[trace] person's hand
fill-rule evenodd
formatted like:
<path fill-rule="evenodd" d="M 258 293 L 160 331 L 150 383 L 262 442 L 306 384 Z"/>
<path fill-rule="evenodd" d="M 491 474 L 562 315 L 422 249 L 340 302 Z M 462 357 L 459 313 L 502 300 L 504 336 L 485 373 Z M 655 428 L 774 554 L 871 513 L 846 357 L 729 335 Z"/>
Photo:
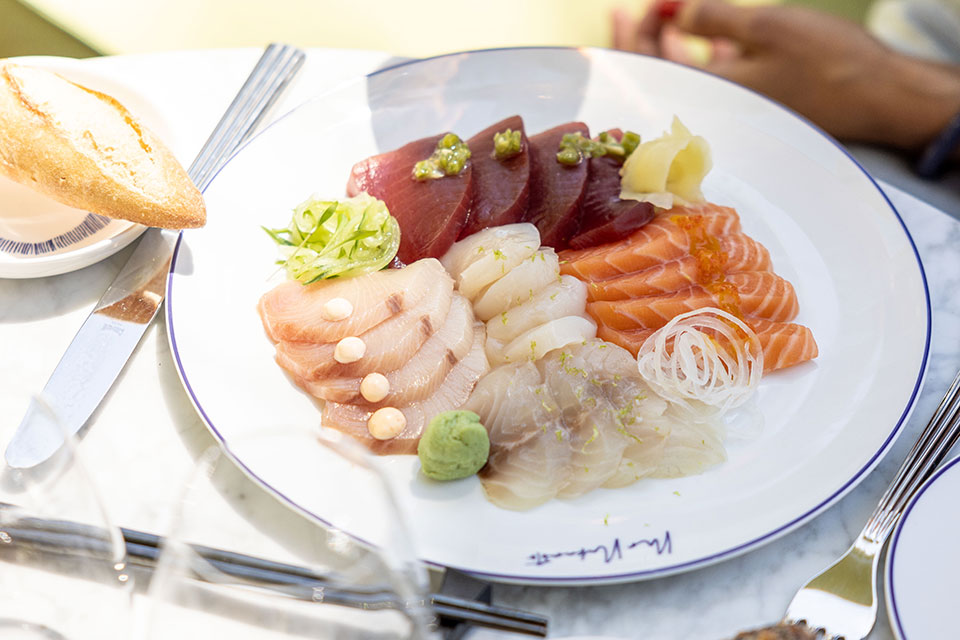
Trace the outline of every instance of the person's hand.
<path fill-rule="evenodd" d="M 692 0 L 688 2 L 656 2 L 639 23 L 622 10 L 614 13 L 614 46 L 619 49 L 654 55 L 687 64 L 695 63 L 683 41 L 684 33 L 709 38 L 713 44 L 711 58 L 698 64 L 706 70 L 764 93 L 803 114 L 833 135 L 846 140 L 886 144 L 906 149 L 917 149 L 933 138 L 960 109 L 960 76 L 956 69 L 911 58 L 892 51 L 854 23 L 809 9 L 787 6 L 740 7 L 715 0 Z"/>

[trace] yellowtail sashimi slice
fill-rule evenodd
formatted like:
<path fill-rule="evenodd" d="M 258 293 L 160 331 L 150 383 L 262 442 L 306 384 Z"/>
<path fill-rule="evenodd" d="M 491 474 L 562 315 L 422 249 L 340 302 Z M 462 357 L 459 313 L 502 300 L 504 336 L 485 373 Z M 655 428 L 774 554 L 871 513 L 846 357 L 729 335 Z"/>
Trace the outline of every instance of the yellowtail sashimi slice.
<path fill-rule="evenodd" d="M 438 279 L 450 278 L 438 260 L 425 258 L 402 269 L 390 269 L 354 277 L 303 285 L 295 281 L 287 281 L 261 296 L 258 307 L 266 332 L 275 341 L 335 342 L 346 336 L 358 336 L 384 321 L 417 305 L 434 287 Z M 325 320 L 323 312 L 324 304 L 335 298 L 344 298 L 351 304 L 353 311 L 347 318 L 337 321 Z"/>
<path fill-rule="evenodd" d="M 297 342 L 282 341 L 276 344 L 276 359 L 279 365 L 296 377 L 305 381 L 316 381 L 328 378 L 361 377 L 369 373 L 391 371 L 404 365 L 445 322 L 454 295 L 452 278 L 438 278 L 431 284 L 431 289 L 417 305 L 386 320 L 359 336 L 365 343 L 365 354 L 360 360 L 350 363 L 339 363 L 333 358 L 337 342 Z"/>
<path fill-rule="evenodd" d="M 469 303 L 461 296 L 455 295 L 445 322 L 402 367 L 392 371 L 378 371 L 384 374 L 389 384 L 389 394 L 381 401 L 374 403 L 367 402 L 360 394 L 361 376 L 333 378 L 312 382 L 300 383 L 315 397 L 336 402 L 349 403 L 372 408 L 383 406 L 404 406 L 425 398 L 431 394 L 441 385 L 452 368 L 468 353 L 474 342 L 475 324 Z"/>

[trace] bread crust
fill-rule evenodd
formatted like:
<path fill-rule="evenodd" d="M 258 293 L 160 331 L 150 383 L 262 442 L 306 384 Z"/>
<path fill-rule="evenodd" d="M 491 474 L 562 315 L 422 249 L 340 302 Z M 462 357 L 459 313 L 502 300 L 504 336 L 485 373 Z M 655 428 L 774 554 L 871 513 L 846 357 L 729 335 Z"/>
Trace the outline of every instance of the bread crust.
<path fill-rule="evenodd" d="M 110 217 L 123 219 L 149 226 L 177 229 L 204 226 L 206 214 L 202 196 L 169 149 L 112 97 L 71 82 L 49 71 L 0 61 L 0 173 L 67 205 Z"/>

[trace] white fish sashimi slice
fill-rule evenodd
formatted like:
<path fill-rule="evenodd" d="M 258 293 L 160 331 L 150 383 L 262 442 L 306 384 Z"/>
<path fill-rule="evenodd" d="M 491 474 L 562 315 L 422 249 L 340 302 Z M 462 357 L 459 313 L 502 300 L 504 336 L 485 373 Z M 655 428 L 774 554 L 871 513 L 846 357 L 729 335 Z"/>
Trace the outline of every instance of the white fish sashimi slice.
<path fill-rule="evenodd" d="M 726 453 L 721 436 L 722 426 L 716 421 L 691 421 L 688 415 L 671 406 L 664 415 L 661 423 L 669 432 L 665 442 L 662 458 L 652 476 L 662 478 L 680 477 L 699 474 L 726 460 Z"/>
<path fill-rule="evenodd" d="M 490 369 L 483 349 L 484 333 L 483 325 L 477 324 L 474 331 L 474 341 L 468 354 L 454 366 L 434 393 L 421 401 L 399 408 L 406 418 L 406 426 L 403 432 L 396 437 L 388 440 L 378 440 L 369 435 L 367 422 L 374 411 L 369 407 L 329 402 L 325 403 L 322 415 L 322 426 L 335 428 L 360 441 L 376 454 L 416 454 L 418 442 L 427 422 L 439 413 L 459 408 L 468 398 L 478 380 Z"/>
<path fill-rule="evenodd" d="M 486 495 L 491 502 L 503 508 L 518 510 L 528 509 L 553 499 L 568 472 L 570 454 L 569 435 L 561 419 L 561 412 L 542 383 L 541 374 L 532 363 L 499 367 L 481 379 L 464 408 L 476 412 L 488 431 L 491 443 L 490 457 L 480 476 Z"/>
<path fill-rule="evenodd" d="M 594 338 L 597 328 L 594 320 L 581 316 L 566 316 L 545 323 L 525 332 L 510 342 L 499 351 L 497 341 L 488 341 L 488 356 L 492 363 L 516 362 L 528 359 L 536 360 L 553 350 Z"/>
<path fill-rule="evenodd" d="M 446 278 L 436 280 L 430 293 L 415 306 L 377 325 L 359 336 L 367 346 L 363 358 L 353 363 L 339 363 L 333 358 L 337 342 L 278 342 L 276 346 L 276 359 L 279 365 L 298 378 L 308 381 L 314 381 L 334 377 L 361 377 L 369 373 L 389 371 L 399 368 L 411 358 L 421 347 L 444 323 L 448 314 L 454 294 L 452 279 Z"/>
<path fill-rule="evenodd" d="M 486 321 L 511 308 L 534 299 L 535 294 L 552 283 L 557 283 L 559 276 L 559 260 L 554 250 L 550 248 L 542 248 L 483 290 L 474 302 L 474 311 L 479 320 Z"/>
<path fill-rule="evenodd" d="M 335 342 L 344 337 L 360 335 L 389 318 L 415 306 L 434 289 L 437 282 L 449 277 L 439 261 L 430 258 L 415 262 L 402 269 L 389 269 L 359 276 L 304 285 L 294 281 L 284 283 L 267 292 L 260 298 L 258 309 L 268 335 L 275 341 Z M 323 306 L 333 298 L 344 298 L 351 303 L 353 311 L 349 317 L 338 321 L 324 320 Z"/>
<path fill-rule="evenodd" d="M 539 231 L 530 223 L 518 223 L 483 230 L 454 244 L 440 260 L 454 278 L 458 291 L 472 301 L 486 287 L 509 272 L 535 253 L 540 247 Z"/>
<path fill-rule="evenodd" d="M 539 363 L 546 384 L 563 413 L 563 420 L 568 428 L 572 453 L 567 477 L 557 493 L 560 498 L 574 498 L 602 486 L 616 473 L 630 438 L 620 431 L 619 410 L 608 398 L 603 388 L 605 383 L 613 381 L 613 374 L 597 368 L 591 357 L 598 344 L 580 345 L 555 353 Z"/>
<path fill-rule="evenodd" d="M 474 341 L 475 323 L 468 301 L 461 296 L 455 295 L 445 322 L 421 347 L 408 361 L 399 368 L 392 371 L 382 371 L 389 384 L 389 394 L 375 406 L 403 406 L 422 399 L 433 393 L 444 380 L 448 373 L 469 351 Z M 336 402 L 373 406 L 360 395 L 361 376 L 331 378 L 315 381 L 300 381 L 301 385 L 315 397 Z"/>
<path fill-rule="evenodd" d="M 509 342 L 528 330 L 556 318 L 574 315 L 585 315 L 587 292 L 587 285 L 575 277 L 563 274 L 557 282 L 552 283 L 541 291 L 536 292 L 532 300 L 528 300 L 493 317 L 487 323 L 487 336 L 503 343 Z"/>

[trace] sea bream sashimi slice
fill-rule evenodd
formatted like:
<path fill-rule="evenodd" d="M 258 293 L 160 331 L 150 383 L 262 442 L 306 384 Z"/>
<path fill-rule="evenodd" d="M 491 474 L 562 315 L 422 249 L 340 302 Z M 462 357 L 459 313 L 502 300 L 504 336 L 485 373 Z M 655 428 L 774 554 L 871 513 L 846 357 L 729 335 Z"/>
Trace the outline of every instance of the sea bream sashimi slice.
<path fill-rule="evenodd" d="M 784 322 L 776 322 L 754 317 L 748 316 L 743 319 L 755 332 L 759 340 L 764 356 L 764 372 L 766 373 L 795 365 L 816 358 L 818 354 L 818 347 L 811 330 L 803 325 Z M 618 330 L 600 324 L 597 334 L 599 338 L 618 345 L 636 355 L 645 341 L 654 333 L 654 329 Z"/>
<path fill-rule="evenodd" d="M 652 203 L 620 199 L 622 160 L 607 156 L 599 156 L 589 159 L 588 177 L 576 235 L 569 241 L 569 246 L 574 249 L 587 248 L 623 239 L 652 220 L 656 209 Z"/>
<path fill-rule="evenodd" d="M 588 297 L 590 301 L 601 300 L 618 300 L 672 292 L 699 283 L 705 283 L 721 278 L 724 274 L 751 271 L 768 271 L 772 268 L 769 253 L 763 245 L 746 235 L 735 233 L 719 237 L 717 250 L 700 251 L 696 256 L 690 255 L 656 265 L 643 270 L 609 278 L 588 282 Z"/>
<path fill-rule="evenodd" d="M 406 363 L 445 322 L 453 299 L 453 281 L 449 278 L 438 278 L 431 285 L 432 289 L 418 304 L 382 322 L 359 336 L 365 344 L 365 355 L 355 362 L 341 363 L 334 358 L 337 342 L 303 342 L 281 341 L 276 344 L 276 360 L 279 365 L 296 377 L 305 381 L 314 381 L 328 378 L 361 377 L 369 373 L 395 370 Z"/>
<path fill-rule="evenodd" d="M 540 247 L 540 233 L 534 225 L 527 223 L 517 223 L 483 230 L 455 243 L 441 259 L 442 264 L 454 279 L 458 291 L 472 301 L 486 287 L 535 254 Z"/>
<path fill-rule="evenodd" d="M 478 474 L 488 500 L 500 507 L 515 510 L 527 510 L 555 498 L 568 472 L 571 454 L 569 433 L 562 419 L 562 414 L 542 380 L 541 373 L 532 362 L 496 367 L 481 379 L 463 408 L 477 413 L 488 432 L 490 440 L 490 453 L 486 464 Z"/>
<path fill-rule="evenodd" d="M 529 159 L 529 146 L 521 116 L 511 116 L 491 126 L 466 141 L 471 151 L 471 161 L 473 168 L 473 196 L 467 221 L 459 235 L 461 239 L 486 228 L 521 221 L 528 207 L 530 170 Z M 521 152 L 508 158 L 498 159 L 494 152 L 494 135 L 508 130 L 521 134 Z"/>
<path fill-rule="evenodd" d="M 549 320 L 526 331 L 507 343 L 488 337 L 486 343 L 487 357 L 492 365 L 529 360 L 537 360 L 552 351 L 574 343 L 578 344 L 596 336 L 597 327 L 595 322 L 585 315 L 572 315 Z"/>
<path fill-rule="evenodd" d="M 292 280 L 279 285 L 263 295 L 257 305 L 266 331 L 273 341 L 334 342 L 348 336 L 358 336 L 384 321 L 416 306 L 441 283 L 450 277 L 436 259 L 424 259 L 411 264 L 405 268 L 384 270 L 349 278 L 322 281 L 306 285 Z M 324 305 L 334 298 L 343 298 L 352 305 L 352 312 L 347 318 L 334 321 L 325 319 Z"/>
<path fill-rule="evenodd" d="M 468 301 L 457 294 L 453 299 L 444 322 L 403 365 L 394 370 L 377 370 L 385 376 L 389 384 L 389 394 L 380 402 L 370 403 L 361 396 L 360 389 L 363 376 L 332 377 L 312 381 L 298 380 L 299 384 L 313 396 L 325 400 L 375 408 L 381 406 L 404 406 L 427 397 L 440 386 L 449 372 L 469 351 L 474 341 L 475 321 Z"/>
<path fill-rule="evenodd" d="M 793 288 L 789 282 L 770 272 L 746 272 L 726 275 L 725 281 L 708 285 L 694 285 L 671 293 L 625 300 L 588 302 L 586 311 L 601 325 L 614 329 L 623 330 L 660 328 L 676 316 L 686 312 L 705 307 L 716 307 L 727 310 L 739 316 L 754 315 L 777 322 L 789 322 L 795 318 L 800 308 Z"/>
<path fill-rule="evenodd" d="M 407 265 L 424 257 L 439 257 L 447 251 L 457 238 L 466 221 L 472 198 L 472 168 L 470 162 L 457 174 L 434 179 L 416 180 L 413 175 L 414 166 L 420 161 L 430 158 L 444 134 L 413 141 L 395 150 L 373 156 L 353 165 L 347 185 L 347 195 L 352 197 L 365 192 L 384 201 L 390 213 L 398 221 L 401 231 L 401 240 L 397 258 Z"/>
<path fill-rule="evenodd" d="M 473 343 L 468 353 L 449 372 L 441 385 L 427 398 L 403 407 L 397 407 L 404 415 L 406 422 L 404 430 L 397 437 L 387 440 L 379 440 L 372 437 L 366 425 L 373 411 L 368 407 L 330 402 L 324 404 L 321 419 L 322 426 L 334 428 L 362 442 L 373 452 L 380 455 L 393 454 L 416 454 L 419 440 L 425 426 L 434 416 L 442 412 L 459 408 L 467 399 L 480 377 L 490 369 L 483 348 L 484 336 L 483 325 L 476 325 Z"/>
<path fill-rule="evenodd" d="M 566 248 L 569 240 L 576 232 L 587 181 L 588 163 L 586 159 L 575 165 L 562 164 L 557 157 L 563 135 L 579 133 L 585 137 L 589 137 L 589 131 L 586 125 L 580 122 L 572 122 L 552 128 L 529 138 L 530 158 L 530 203 L 523 221 L 531 222 L 540 230 L 541 244 L 558 249 Z"/>
<path fill-rule="evenodd" d="M 675 208 L 659 214 L 650 222 L 624 240 L 588 249 L 564 251 L 560 253 L 562 272 L 589 280 L 599 280 L 645 269 L 662 263 L 689 255 L 699 241 L 740 232 L 739 217 L 734 209 L 715 205 Z"/>

